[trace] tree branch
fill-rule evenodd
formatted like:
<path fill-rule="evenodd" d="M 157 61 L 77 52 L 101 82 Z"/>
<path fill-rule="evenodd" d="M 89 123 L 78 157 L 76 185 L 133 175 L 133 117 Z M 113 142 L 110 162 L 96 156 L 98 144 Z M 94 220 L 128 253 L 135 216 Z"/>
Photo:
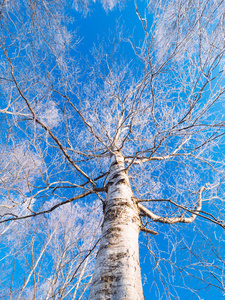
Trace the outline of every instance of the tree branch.
<path fill-rule="evenodd" d="M 166 224 L 185 223 L 191 223 L 194 221 L 201 210 L 202 206 L 202 192 L 206 189 L 205 187 L 201 187 L 199 191 L 198 202 L 196 209 L 193 211 L 183 207 L 183 206 L 176 204 L 177 207 L 178 207 L 187 211 L 191 213 L 191 216 L 189 217 L 184 217 L 183 215 L 179 217 L 163 217 L 155 214 L 144 206 L 142 204 L 138 203 L 138 206 L 141 211 L 142 212 L 152 220 L 155 222 L 158 222 Z M 224 228 L 224 224 L 223 226 L 220 222 L 215 221 L 201 215 L 200 216 L 213 222 L 219 225 Z M 171 202 L 174 204 L 172 201 L 168 201 Z"/>
<path fill-rule="evenodd" d="M 155 235 L 158 235 L 158 232 L 152 230 L 144 227 L 141 227 L 141 231 Z"/>
<path fill-rule="evenodd" d="M 3 220 L 0 220 L 0 224 L 3 223 L 10 221 L 20 220 L 29 218 L 48 213 L 52 212 L 54 210 L 60 206 L 61 206 L 74 201 L 85 197 L 95 192 L 93 191 L 89 191 L 87 192 L 82 194 L 71 198 L 65 201 L 59 203 L 53 206 L 49 209 L 39 212 L 33 212 L 32 214 L 23 216 L 17 216 Z"/>

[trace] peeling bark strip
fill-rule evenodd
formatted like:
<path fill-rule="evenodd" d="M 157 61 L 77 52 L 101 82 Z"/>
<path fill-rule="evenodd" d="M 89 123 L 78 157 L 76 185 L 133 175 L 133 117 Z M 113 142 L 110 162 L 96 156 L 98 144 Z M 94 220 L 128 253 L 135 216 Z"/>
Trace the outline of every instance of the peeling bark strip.
<path fill-rule="evenodd" d="M 142 286 L 139 259 L 139 252 L 138 237 L 140 229 L 140 225 L 139 212 L 136 204 L 132 199 L 133 195 L 130 186 L 128 177 L 124 169 L 124 157 L 118 152 L 112 159 L 109 177 L 108 188 L 104 221 L 102 231 L 102 236 L 96 262 L 89 298 L 91 300 L 144 300 Z"/>

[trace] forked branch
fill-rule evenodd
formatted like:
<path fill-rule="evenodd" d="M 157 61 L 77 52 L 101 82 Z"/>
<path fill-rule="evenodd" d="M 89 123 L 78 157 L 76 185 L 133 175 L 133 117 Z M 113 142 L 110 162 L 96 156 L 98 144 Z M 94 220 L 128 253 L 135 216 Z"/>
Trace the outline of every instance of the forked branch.
<path fill-rule="evenodd" d="M 198 202 L 197 206 L 195 210 L 190 210 L 186 209 L 181 206 L 180 207 L 185 210 L 191 213 L 191 216 L 189 217 L 184 217 L 183 213 L 181 216 L 177 217 L 163 217 L 155 214 L 147 208 L 140 203 L 138 203 L 138 206 L 142 213 L 144 213 L 145 216 L 149 217 L 152 221 L 166 224 L 185 223 L 191 223 L 194 221 L 201 210 L 202 206 L 202 194 L 205 189 L 206 191 L 206 188 L 205 187 L 201 187 L 198 194 Z M 223 226 L 218 222 L 216 222 L 217 223 L 221 226 Z M 215 223 L 215 222 L 213 220 L 211 221 Z M 203 217 L 202 214 L 201 217 Z"/>

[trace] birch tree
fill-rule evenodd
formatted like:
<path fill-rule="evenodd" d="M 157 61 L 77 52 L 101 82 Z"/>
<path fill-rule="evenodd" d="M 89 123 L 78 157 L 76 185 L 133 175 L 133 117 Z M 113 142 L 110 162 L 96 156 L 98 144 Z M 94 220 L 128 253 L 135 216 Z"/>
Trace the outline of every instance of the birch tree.
<path fill-rule="evenodd" d="M 12 280 L 2 292 L 14 299 L 40 299 L 86 299 L 89 292 L 89 299 L 144 299 L 143 284 L 147 275 L 148 294 L 157 299 L 181 299 L 185 288 L 188 297 L 202 298 L 201 289 L 209 288 L 224 295 L 224 261 L 221 249 L 224 244 L 224 120 L 224 24 L 225 2 L 216 0 L 208 1 L 135 1 L 126 5 L 133 5 L 139 27 L 137 31 L 130 28 L 130 34 L 123 33 L 119 26 L 109 38 L 105 37 L 92 48 L 91 54 L 84 58 L 79 52 L 79 40 L 71 15 L 71 8 L 82 9 L 88 14 L 89 1 L 21 1 L 1 1 L 1 93 L 2 99 L 0 108 L 2 132 L 1 139 L 1 211 L 2 238 L 6 248 L 14 245 L 9 256 L 2 250 L 5 260 L 14 256 L 15 266 L 10 275 L 2 279 L 3 283 Z M 147 253 L 146 264 L 151 273 L 141 273 L 139 254 Z M 23 265 L 24 279 L 22 284 L 17 285 L 17 260 Z M 104 8 L 110 11 L 118 2 L 102 1 Z M 139 244 L 144 245 L 147 250 L 139 250 Z M 17 230 L 21 235 L 14 239 Z M 48 273 L 45 264 L 53 271 Z"/>

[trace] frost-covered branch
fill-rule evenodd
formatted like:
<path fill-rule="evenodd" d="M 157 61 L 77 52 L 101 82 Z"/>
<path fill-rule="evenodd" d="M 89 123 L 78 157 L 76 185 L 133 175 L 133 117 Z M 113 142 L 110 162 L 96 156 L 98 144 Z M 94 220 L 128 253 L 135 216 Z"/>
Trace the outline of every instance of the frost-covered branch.
<path fill-rule="evenodd" d="M 182 205 L 178 204 L 173 201 L 169 199 L 165 199 L 145 200 L 141 200 L 139 201 L 138 206 L 141 212 L 152 220 L 152 221 L 166 224 L 185 223 L 190 223 L 194 222 L 197 216 L 198 216 L 218 225 L 222 227 L 223 228 L 225 228 L 225 224 L 220 221 L 216 220 L 212 215 L 211 217 L 213 218 L 210 218 L 205 215 L 201 214 L 201 212 L 206 213 L 202 211 L 202 201 L 203 203 L 202 195 L 203 191 L 207 190 L 209 188 L 202 187 L 201 188 L 198 193 L 198 200 L 197 205 L 195 209 L 190 209 Z M 181 214 L 181 216 L 177 217 L 163 217 L 155 214 L 139 202 L 147 202 L 149 201 L 159 201 L 168 202 L 185 211 L 185 212 Z M 186 211 L 192 215 L 189 217 L 185 217 L 184 215 Z"/>

